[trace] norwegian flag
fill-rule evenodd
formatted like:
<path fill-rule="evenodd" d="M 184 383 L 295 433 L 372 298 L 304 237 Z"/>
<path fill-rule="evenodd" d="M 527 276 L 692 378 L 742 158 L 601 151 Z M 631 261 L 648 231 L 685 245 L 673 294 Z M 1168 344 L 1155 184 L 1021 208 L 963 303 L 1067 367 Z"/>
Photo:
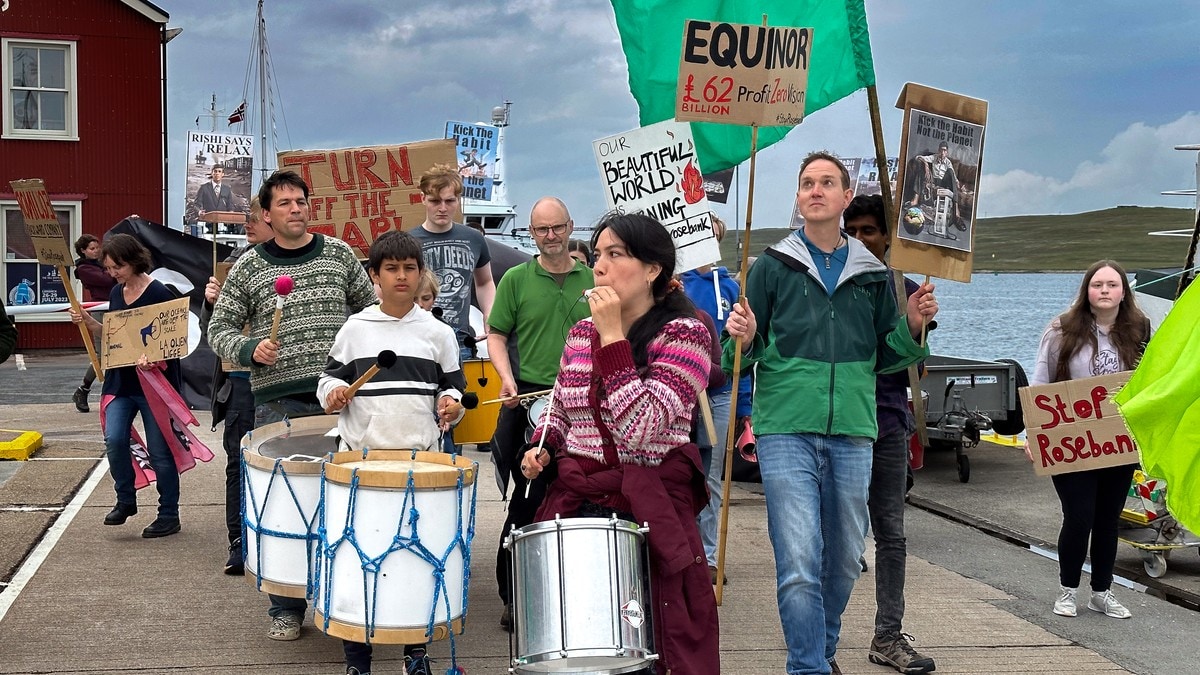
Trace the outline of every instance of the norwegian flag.
<path fill-rule="evenodd" d="M 239 106 L 235 110 L 228 118 L 228 124 L 232 125 L 243 121 L 244 119 L 246 108 L 246 102 L 243 100 Z"/>

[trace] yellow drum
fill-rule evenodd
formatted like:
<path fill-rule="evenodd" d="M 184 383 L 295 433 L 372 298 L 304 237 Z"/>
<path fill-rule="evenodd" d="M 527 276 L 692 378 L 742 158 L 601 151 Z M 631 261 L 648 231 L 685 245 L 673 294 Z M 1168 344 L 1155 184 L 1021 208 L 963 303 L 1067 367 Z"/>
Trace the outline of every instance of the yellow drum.
<path fill-rule="evenodd" d="M 480 445 L 489 443 L 495 431 L 501 405 L 482 405 L 474 409 L 468 409 L 463 418 L 453 431 L 454 442 L 459 445 L 468 444 Z M 499 397 L 501 382 L 494 367 L 489 359 L 472 359 L 462 362 L 463 373 L 466 380 L 466 392 L 476 393 L 481 401 L 491 400 Z"/>

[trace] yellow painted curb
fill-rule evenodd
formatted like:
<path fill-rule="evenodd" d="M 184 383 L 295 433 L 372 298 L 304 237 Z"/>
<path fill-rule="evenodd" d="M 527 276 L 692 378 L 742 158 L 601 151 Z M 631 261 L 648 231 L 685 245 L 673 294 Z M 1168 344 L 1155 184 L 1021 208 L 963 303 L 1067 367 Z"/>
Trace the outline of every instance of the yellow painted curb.
<path fill-rule="evenodd" d="M 42 446 L 43 436 L 39 432 L 14 430 L 0 429 L 0 437 L 10 434 L 17 435 L 12 440 L 0 441 L 0 459 L 28 460 L 31 455 Z"/>

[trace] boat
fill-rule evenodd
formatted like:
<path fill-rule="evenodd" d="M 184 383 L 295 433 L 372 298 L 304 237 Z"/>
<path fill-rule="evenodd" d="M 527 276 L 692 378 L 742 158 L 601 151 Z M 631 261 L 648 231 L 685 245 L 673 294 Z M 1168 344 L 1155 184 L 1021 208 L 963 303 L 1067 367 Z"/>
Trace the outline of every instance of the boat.
<path fill-rule="evenodd" d="M 1176 146 L 1176 150 L 1197 152 L 1196 169 L 1197 188 L 1163 191 L 1162 195 L 1175 196 L 1191 196 L 1195 201 L 1194 215 L 1195 228 L 1155 232 L 1149 234 L 1156 236 L 1178 236 L 1191 238 L 1188 255 L 1183 267 L 1134 269 L 1134 289 L 1138 305 L 1150 319 L 1153 326 L 1161 325 L 1174 302 L 1188 285 L 1195 279 L 1197 271 L 1195 254 L 1200 233 L 1200 196 L 1197 189 L 1200 185 L 1200 143 Z"/>

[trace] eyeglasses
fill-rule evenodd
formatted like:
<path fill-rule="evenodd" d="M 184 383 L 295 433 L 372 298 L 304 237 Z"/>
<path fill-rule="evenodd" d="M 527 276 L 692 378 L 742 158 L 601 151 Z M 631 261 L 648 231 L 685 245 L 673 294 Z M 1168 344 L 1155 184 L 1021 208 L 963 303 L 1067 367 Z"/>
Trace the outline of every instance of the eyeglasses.
<path fill-rule="evenodd" d="M 550 226 L 536 227 L 531 227 L 530 230 L 532 234 L 538 237 L 545 237 L 552 231 L 557 236 L 561 236 L 565 234 L 570 223 L 563 223 Z"/>

